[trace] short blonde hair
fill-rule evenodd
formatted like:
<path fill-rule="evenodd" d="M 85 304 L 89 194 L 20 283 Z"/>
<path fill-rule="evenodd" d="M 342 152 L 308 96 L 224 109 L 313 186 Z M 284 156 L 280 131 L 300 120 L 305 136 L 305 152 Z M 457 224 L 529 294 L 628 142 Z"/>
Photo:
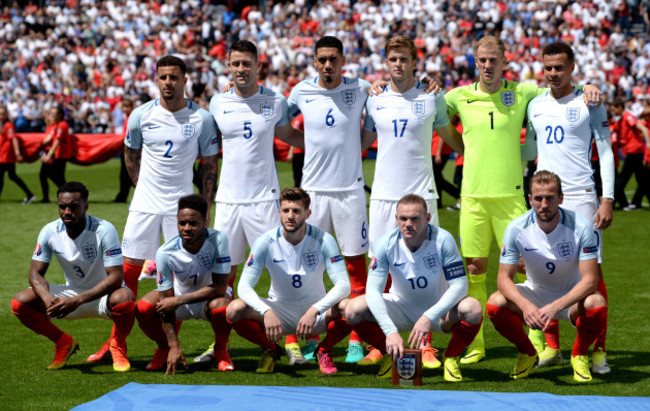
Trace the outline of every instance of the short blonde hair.
<path fill-rule="evenodd" d="M 501 52 L 501 56 L 505 58 L 505 46 L 503 42 L 499 38 L 492 36 L 484 36 L 477 42 L 474 51 L 476 57 L 479 47 L 490 48 L 496 48 Z"/>
<path fill-rule="evenodd" d="M 398 35 L 400 36 L 395 36 L 389 39 L 385 46 L 385 50 L 386 58 L 388 58 L 389 52 L 396 49 L 408 49 L 413 60 L 413 61 L 417 61 L 417 52 L 416 47 L 413 41 L 409 37 Z"/>

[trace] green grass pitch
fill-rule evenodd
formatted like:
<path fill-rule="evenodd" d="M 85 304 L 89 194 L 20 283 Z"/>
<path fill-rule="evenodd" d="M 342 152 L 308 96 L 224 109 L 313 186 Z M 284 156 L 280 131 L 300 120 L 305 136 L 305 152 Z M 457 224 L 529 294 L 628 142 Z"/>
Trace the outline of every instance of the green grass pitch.
<path fill-rule="evenodd" d="M 111 363 L 88 365 L 84 359 L 96 350 L 109 335 L 111 323 L 103 320 L 59 321 L 58 325 L 80 341 L 80 351 L 71 357 L 66 368 L 50 372 L 46 368 L 53 358 L 53 343 L 23 327 L 10 311 L 10 299 L 18 291 L 28 286 L 28 268 L 38 233 L 44 224 L 58 218 L 56 205 L 35 203 L 27 207 L 20 205 L 24 194 L 6 177 L 0 205 L 0 274 L 6 285 L 0 290 L 0 347 L 0 409 L 67 409 L 92 400 L 129 382 L 144 383 L 319 386 L 391 388 L 390 381 L 375 378 L 376 368 L 343 364 L 345 345 L 340 345 L 333 350 L 339 373 L 333 376 L 322 376 L 315 364 L 298 367 L 290 367 L 284 357 L 276 366 L 276 373 L 261 376 L 254 373 L 261 350 L 232 332 L 231 353 L 237 370 L 229 373 L 219 373 L 214 365 L 191 365 L 191 360 L 211 343 L 212 335 L 208 322 L 188 321 L 183 325 L 180 340 L 186 357 L 190 360 L 190 369 L 173 376 L 147 372 L 143 369 L 151 358 L 154 346 L 136 325 L 128 341 L 132 371 L 125 373 L 113 373 Z M 576 330 L 561 322 L 561 346 L 566 360 L 562 366 L 533 371 L 527 379 L 512 382 L 508 377 L 516 356 L 515 348 L 494 331 L 490 321 L 486 320 L 487 359 L 478 364 L 462 367 L 464 382 L 451 384 L 443 382 L 441 370 L 424 370 L 424 389 L 512 392 L 542 392 L 573 395 L 650 396 L 650 359 L 645 306 L 650 303 L 650 277 L 644 255 L 650 247 L 649 214 L 646 210 L 633 212 L 615 211 L 613 226 L 604 233 L 605 249 L 604 271 L 610 298 L 608 352 L 612 373 L 603 376 L 595 375 L 593 383 L 582 385 L 573 384 L 571 367 L 568 360 Z M 107 163 L 86 167 L 68 165 L 67 179 L 83 181 L 90 189 L 90 214 L 112 221 L 121 235 L 127 216 L 127 205 L 109 203 L 117 193 L 119 162 L 114 158 Z M 16 169 L 34 192 L 39 193 L 38 164 L 19 164 Z M 457 238 L 458 213 L 441 209 L 440 224 Z M 494 292 L 498 252 L 495 245 L 490 259 L 488 290 Z M 291 169 L 288 164 L 278 163 L 281 187 L 292 185 Z M 52 283 L 64 282 L 58 263 L 52 262 L 47 278 Z M 434 335 L 433 345 L 442 351 L 449 336 Z M 366 180 L 371 182 L 375 161 L 364 161 Z M 154 288 L 153 281 L 140 282 L 140 296 Z M 258 288 L 261 292 L 269 287 L 264 277 Z M 451 205 L 453 200 L 444 196 L 445 205 Z M 445 173 L 451 175 L 451 163 Z"/>

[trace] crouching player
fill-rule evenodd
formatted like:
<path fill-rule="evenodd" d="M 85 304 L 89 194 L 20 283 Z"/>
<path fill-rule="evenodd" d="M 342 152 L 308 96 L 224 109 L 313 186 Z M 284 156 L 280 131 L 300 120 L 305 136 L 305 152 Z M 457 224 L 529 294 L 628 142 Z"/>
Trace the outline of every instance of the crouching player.
<path fill-rule="evenodd" d="M 378 378 L 391 378 L 392 356 L 403 357 L 404 343 L 399 332 L 411 330 L 408 342 L 412 348 L 417 347 L 429 332 L 452 333 L 452 337 L 443 356 L 444 376 L 445 381 L 462 381 L 462 376 L 459 368 L 460 356 L 479 331 L 482 321 L 482 308 L 477 299 L 467 296 L 468 284 L 461 257 L 453 237 L 446 231 L 429 223 L 431 216 L 427 211 L 427 202 L 419 195 L 409 194 L 397 201 L 396 216 L 398 228 L 380 238 L 374 249 L 374 256 L 370 263 L 366 294 L 349 302 L 346 311 L 346 318 L 363 339 L 386 355 L 380 363 Z M 392 278 L 392 285 L 388 294 L 382 294 L 390 271 Z"/>
<path fill-rule="evenodd" d="M 332 347 L 350 333 L 351 329 L 341 315 L 348 301 L 346 297 L 350 292 L 350 283 L 345 263 L 334 238 L 326 232 L 305 222 L 310 215 L 310 196 L 301 188 L 287 188 L 280 193 L 280 217 L 282 225 L 265 233 L 255 241 L 239 282 L 238 294 L 240 298 L 228 305 L 227 315 L 238 334 L 264 349 L 256 373 L 271 373 L 281 352 L 276 342 L 284 335 L 295 334 L 304 338 L 327 331 L 327 335 L 316 349 L 320 370 L 327 375 L 337 371 L 331 356 Z M 265 266 L 272 280 L 267 298 L 260 298 L 254 288 Z M 323 281 L 323 276 L 325 269 L 334 285 L 327 293 Z"/>
<path fill-rule="evenodd" d="M 80 182 L 67 182 L 60 187 L 57 194 L 60 219 L 49 223 L 41 230 L 29 270 L 29 280 L 31 287 L 17 293 L 12 300 L 12 311 L 25 326 L 55 342 L 55 357 L 47 369 L 58 369 L 64 367 L 69 357 L 79 348 L 78 341 L 55 326 L 49 319 L 77 319 L 91 317 L 110 319 L 115 323 L 115 335 L 108 343 L 115 371 L 128 371 L 131 365 L 126 357 L 127 350 L 126 341 L 134 322 L 134 297 L 130 290 L 123 286 L 122 256 L 118 234 L 113 225 L 106 221 L 86 214 L 88 207 L 88 189 Z M 58 260 L 66 280 L 66 285 L 49 284 L 45 278 L 53 253 Z"/>
<path fill-rule="evenodd" d="M 577 335 L 573 348 L 571 361 L 574 371 L 574 380 L 581 382 L 592 381 L 587 351 L 606 325 L 607 309 L 605 298 L 596 291 L 598 280 L 598 240 L 592 225 L 574 212 L 559 207 L 563 199 L 560 180 L 557 175 L 548 171 L 540 171 L 531 178 L 529 199 L 533 209 L 511 222 L 506 229 L 497 280 L 498 291 L 490 296 L 487 306 L 487 313 L 496 330 L 516 346 L 519 353 L 514 371 L 509 376 L 514 379 L 525 378 L 537 361 L 537 352 L 524 331 L 522 321 L 531 328 L 545 330 L 553 319 L 569 320 L 577 329 Z M 513 282 L 520 254 L 523 258 L 527 271 L 527 280 L 520 285 Z"/>
<path fill-rule="evenodd" d="M 179 343 L 176 322 L 191 319 L 201 319 L 210 321 L 215 335 L 214 355 L 220 371 L 229 371 L 235 369 L 226 348 L 232 326 L 226 321 L 225 311 L 232 298 L 232 290 L 227 284 L 230 271 L 230 257 L 227 236 L 221 232 L 207 227 L 207 201 L 199 195 L 189 195 L 179 199 L 177 218 L 178 235 L 161 246 L 156 253 L 157 273 L 157 289 L 146 294 L 137 304 L 137 315 L 138 323 L 143 332 L 158 345 L 152 360 L 145 368 L 151 371 L 161 370 L 166 367 L 166 374 L 175 374 L 178 360 L 187 370 L 187 363 Z"/>

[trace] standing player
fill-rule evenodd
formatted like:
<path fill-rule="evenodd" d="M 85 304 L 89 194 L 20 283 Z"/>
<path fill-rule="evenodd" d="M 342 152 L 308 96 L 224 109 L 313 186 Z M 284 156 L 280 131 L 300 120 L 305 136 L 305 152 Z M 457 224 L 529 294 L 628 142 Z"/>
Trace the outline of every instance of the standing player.
<path fill-rule="evenodd" d="M 138 278 L 145 260 L 154 258 L 160 243 L 161 232 L 166 242 L 177 234 L 176 216 L 179 197 L 193 193 L 192 179 L 194 162 L 200 153 L 205 162 L 205 173 L 203 179 L 203 196 L 208 203 L 208 216 L 216 189 L 218 142 L 214 121 L 209 113 L 190 100 L 183 98 L 186 81 L 186 67 L 184 61 L 174 56 L 164 56 L 157 61 L 157 81 L 161 96 L 136 108 L 129 118 L 124 150 L 126 164 L 135 189 L 123 235 L 124 269 L 125 282 L 137 297 Z M 87 359 L 90 362 L 102 360 L 107 353 L 105 346 Z"/>
<path fill-rule="evenodd" d="M 113 225 L 106 221 L 86 214 L 88 207 L 88 191 L 82 183 L 70 182 L 60 186 L 57 194 L 60 219 L 47 224 L 40 233 L 29 271 L 29 280 L 31 287 L 17 293 L 11 301 L 12 311 L 25 326 L 55 342 L 55 357 L 47 369 L 58 369 L 64 367 L 68 359 L 79 347 L 78 341 L 52 324 L 51 319 L 76 319 L 92 317 L 110 319 L 114 322 L 115 332 L 108 344 L 115 371 L 127 371 L 131 368 L 125 353 L 127 353 L 126 339 L 133 325 L 135 304 L 133 295 L 128 288 L 123 287 L 122 256 L 117 232 Z M 64 273 L 66 285 L 49 284 L 45 276 L 54 253 Z"/>
<path fill-rule="evenodd" d="M 366 134 L 378 139 L 378 153 L 372 192 L 370 202 L 370 250 L 372 254 L 374 243 L 387 232 L 394 230 L 398 226 L 394 216 L 397 203 L 404 194 L 411 193 L 419 195 L 425 199 L 434 224 L 438 223 L 436 200 L 438 196 L 433 176 L 431 157 L 431 141 L 434 128 L 446 141 L 451 142 L 455 150 L 462 153 L 463 145 L 460 133 L 449 122 L 445 100 L 441 94 L 434 95 L 426 94 L 420 83 L 415 81 L 414 72 L 417 61 L 415 44 L 408 37 L 397 36 L 390 39 L 385 46 L 386 63 L 391 79 L 383 93 L 369 98 L 367 104 L 368 117 L 374 124 L 375 132 Z"/>
<path fill-rule="evenodd" d="M 181 198 L 178 203 L 177 223 L 179 235 L 166 242 L 156 253 L 157 271 L 158 275 L 157 288 L 144 296 L 137 304 L 137 315 L 138 323 L 143 332 L 158 345 L 152 360 L 145 368 L 150 371 L 161 370 L 166 366 L 166 375 L 170 373 L 175 374 L 178 360 L 188 367 L 177 336 L 176 321 L 191 319 L 201 319 L 210 321 L 215 335 L 215 343 L 214 354 L 220 371 L 227 371 L 235 369 L 226 349 L 231 328 L 226 319 L 226 308 L 232 297 L 232 290 L 228 285 L 228 277 L 230 270 L 230 260 L 227 237 L 224 233 L 207 228 L 207 202 L 199 195 L 193 194 Z"/>
<path fill-rule="evenodd" d="M 67 161 L 73 156 L 69 132 L 69 126 L 64 119 L 64 112 L 61 106 L 51 108 L 47 115 L 49 124 L 42 145 L 45 151 L 41 156 L 42 163 L 39 175 L 43 197 L 41 203 L 49 203 L 49 189 L 48 178 L 54 182 L 58 188 L 65 183 L 65 170 Z"/>
<path fill-rule="evenodd" d="M 361 161 L 361 118 L 370 85 L 367 81 L 342 76 L 342 68 L 345 64 L 342 42 L 335 37 L 325 36 L 316 42 L 314 65 L 319 74 L 317 78 L 302 81 L 292 89 L 288 102 L 290 116 L 294 117 L 302 112 L 304 118 L 305 148 L 305 158 L 301 185 L 309 194 L 312 200 L 311 224 L 328 232 L 335 231 L 349 272 L 353 298 L 364 293 L 367 274 L 365 258 L 369 243 L 367 233 L 368 228 L 363 175 Z M 346 362 L 356 362 L 364 357 L 361 342 L 356 335 L 351 335 Z"/>
<path fill-rule="evenodd" d="M 5 171 L 7 172 L 10 179 L 16 183 L 24 192 L 26 196 L 22 203 L 24 205 L 29 205 L 35 200 L 35 196 L 20 177 L 16 173 L 16 162 L 21 162 L 23 159 L 20 149 L 20 144 L 15 132 L 15 127 L 9 119 L 7 107 L 0 105 L 0 194 L 3 187 Z"/>
<path fill-rule="evenodd" d="M 426 93 L 420 83 L 415 81 L 414 72 L 417 61 L 415 44 L 408 37 L 397 36 L 390 39 L 385 46 L 386 63 L 391 79 L 383 93 L 369 98 L 367 102 L 367 121 L 374 123 L 375 132 L 366 134 L 373 137 L 363 142 L 369 145 L 376 137 L 378 141 L 378 151 L 370 203 L 369 234 L 370 254 L 374 256 L 374 245 L 384 234 L 393 230 L 398 226 L 394 217 L 397 203 L 401 197 L 408 193 L 418 194 L 425 199 L 434 224 L 438 226 L 438 216 L 436 204 L 437 194 L 432 168 L 431 155 L 432 132 L 434 128 L 445 140 L 450 141 L 457 151 L 462 152 L 462 141 L 461 136 L 448 120 L 446 103 L 442 94 L 432 95 Z M 423 354 L 423 365 L 427 368 L 434 368 L 441 365 L 430 346 Z M 378 357 L 376 353 L 370 357 Z"/>
<path fill-rule="evenodd" d="M 291 139 L 295 131 L 288 122 L 286 99 L 281 95 L 258 85 L 258 72 L 260 65 L 256 46 L 251 41 L 241 40 L 234 43 L 229 52 L 228 66 L 231 72 L 234 86 L 228 92 L 215 95 L 210 102 L 210 111 L 222 136 L 223 160 L 216 200 L 214 228 L 226 234 L 229 240 L 232 262 L 229 284 L 233 287 L 238 265 L 245 261 L 247 246 L 252 245 L 259 236 L 280 224 L 278 210 L 279 184 L 273 152 L 274 134 L 289 144 L 302 144 Z M 299 362 L 304 362 L 297 343 L 292 352 L 297 352 Z M 211 353 L 209 349 L 196 360 L 209 359 Z"/>
<path fill-rule="evenodd" d="M 482 311 L 480 303 L 476 299 L 467 296 L 467 281 L 461 257 L 450 233 L 430 223 L 431 214 L 427 212 L 428 202 L 418 195 L 408 194 L 399 200 L 395 217 L 398 227 L 385 235 L 376 243 L 370 266 L 366 295 L 350 301 L 346 310 L 346 317 L 363 338 L 384 353 L 402 358 L 404 344 L 399 332 L 411 330 L 408 342 L 412 347 L 416 346 L 432 331 L 447 333 L 451 332 L 452 336 L 444 355 L 444 380 L 453 382 L 462 381 L 459 365 L 460 356 L 474 338 L 482 323 Z M 380 364 L 378 377 L 387 378 L 391 376 L 392 358 L 386 355 Z M 390 271 L 392 283 L 389 293 L 382 295 Z"/>
<path fill-rule="evenodd" d="M 341 315 L 348 300 L 346 296 L 350 293 L 350 284 L 345 265 L 333 237 L 324 231 L 305 222 L 310 216 L 310 196 L 301 188 L 286 188 L 280 195 L 280 210 L 281 226 L 267 232 L 255 241 L 240 280 L 238 290 L 239 298 L 228 306 L 227 317 L 241 336 L 258 345 L 264 349 L 256 373 L 269 373 L 273 371 L 275 362 L 280 356 L 276 342 L 284 334 L 297 334 L 303 337 L 329 332 L 317 349 L 317 356 L 321 373 L 330 374 L 338 372 L 332 360 L 331 348 L 351 331 Z M 265 267 L 272 279 L 268 298 L 260 298 L 254 288 Z M 325 269 L 334 285 L 327 293 L 323 281 L 323 276 Z"/>
<path fill-rule="evenodd" d="M 531 179 L 529 199 L 533 209 L 527 212 L 509 224 L 505 234 L 497 281 L 498 291 L 491 295 L 487 305 L 487 312 L 496 330 L 516 346 L 519 354 L 511 378 L 518 379 L 526 377 L 537 360 L 538 355 L 535 348 L 524 331 L 522 322 L 534 329 L 546 329 L 553 319 L 569 320 L 577 329 L 577 335 L 573 348 L 571 361 L 574 371 L 574 380 L 581 382 L 592 381 L 589 367 L 588 350 L 605 326 L 607 319 L 607 304 L 604 297 L 596 292 L 598 277 L 597 261 L 599 240 L 591 224 L 576 213 L 559 207 L 562 202 L 562 190 L 559 176 L 545 170 L 537 173 Z M 521 284 L 515 284 L 514 279 L 520 255 L 526 264 L 527 280 Z"/>
<path fill-rule="evenodd" d="M 613 215 L 614 191 L 614 158 L 612 150 L 607 115 L 605 107 L 587 106 L 583 100 L 583 93 L 572 85 L 571 77 L 574 69 L 574 54 L 570 46 L 564 43 L 558 42 L 548 46 L 543 50 L 544 76 L 551 90 L 531 100 L 527 113 L 528 123 L 526 139 L 537 139 L 538 170 L 547 170 L 555 172 L 562 180 L 564 199 L 563 208 L 573 211 L 594 224 L 599 245 L 598 263 L 599 282 L 598 291 L 607 301 L 607 292 L 602 277 L 602 231 L 611 225 Z M 539 367 L 563 363 L 559 344 L 559 330 L 557 321 L 553 321 L 545 332 L 548 346 L 539 356 Z M 590 160 L 592 140 L 595 140 L 600 160 L 600 173 L 603 189 L 602 202 L 599 206 Z M 610 371 L 605 356 L 605 334 L 596 341 L 593 356 L 593 371 L 602 374 Z"/>
<path fill-rule="evenodd" d="M 466 261 L 469 274 L 469 295 L 474 296 L 484 305 L 487 299 L 486 276 L 489 253 L 493 235 L 501 247 L 504 232 L 508 223 L 526 211 L 523 193 L 523 177 L 520 138 L 528 102 L 545 91 L 534 85 L 509 81 L 502 79 L 506 63 L 503 44 L 497 37 L 485 36 L 478 41 L 475 48 L 476 63 L 481 75 L 478 82 L 451 90 L 445 97 L 451 117 L 458 112 L 463 125 L 464 161 L 459 230 L 461 251 Z M 486 356 L 482 329 L 460 362 L 464 364 L 476 363 Z M 596 87 L 586 86 L 595 91 L 597 101 L 601 97 Z M 522 273 L 520 279 L 526 278 Z"/>

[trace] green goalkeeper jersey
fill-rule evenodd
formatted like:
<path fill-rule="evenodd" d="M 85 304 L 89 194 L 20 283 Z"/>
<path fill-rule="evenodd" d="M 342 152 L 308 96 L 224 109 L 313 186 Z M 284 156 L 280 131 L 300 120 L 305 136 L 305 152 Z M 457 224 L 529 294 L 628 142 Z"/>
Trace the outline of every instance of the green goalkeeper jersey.
<path fill-rule="evenodd" d="M 534 84 L 525 84 L 503 80 L 501 88 L 497 92 L 488 93 L 481 90 L 478 82 L 451 90 L 445 97 L 450 117 L 459 113 L 463 128 L 464 155 L 463 178 L 461 195 L 469 197 L 511 197 L 523 195 L 523 177 L 521 161 L 520 139 L 528 102 L 545 91 Z"/>

